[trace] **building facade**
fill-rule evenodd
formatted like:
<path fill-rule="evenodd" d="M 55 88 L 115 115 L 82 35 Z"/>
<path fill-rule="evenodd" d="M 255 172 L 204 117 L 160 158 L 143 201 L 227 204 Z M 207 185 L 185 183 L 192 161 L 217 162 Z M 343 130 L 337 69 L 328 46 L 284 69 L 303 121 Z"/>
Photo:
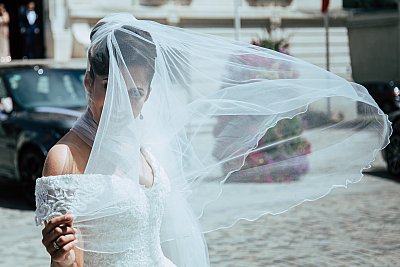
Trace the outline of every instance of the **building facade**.
<path fill-rule="evenodd" d="M 66 60 L 73 58 L 86 56 L 86 50 L 89 44 L 89 33 L 94 24 L 105 15 L 115 12 L 129 12 L 139 19 L 152 20 L 205 33 L 213 34 L 233 39 L 235 38 L 245 42 L 269 36 L 273 38 L 285 38 L 289 41 L 291 54 L 326 69 L 326 52 L 325 31 L 321 6 L 321 1 L 309 0 L 121 0 L 117 1 L 101 0 L 48 0 L 44 3 L 46 9 L 44 13 L 49 15 L 45 18 L 45 40 L 47 57 L 53 57 L 58 60 Z M 347 79 L 352 80 L 346 20 L 348 13 L 342 9 L 342 0 L 332 0 L 330 6 L 329 32 L 330 42 L 330 70 L 335 73 Z M 240 31 L 235 30 L 235 20 L 240 17 Z"/>

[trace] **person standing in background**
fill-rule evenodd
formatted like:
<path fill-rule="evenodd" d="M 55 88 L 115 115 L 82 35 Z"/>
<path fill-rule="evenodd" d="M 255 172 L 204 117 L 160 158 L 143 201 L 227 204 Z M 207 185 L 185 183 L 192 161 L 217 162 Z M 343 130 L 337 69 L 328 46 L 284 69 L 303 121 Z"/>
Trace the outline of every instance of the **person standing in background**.
<path fill-rule="evenodd" d="M 35 58 L 37 55 L 36 51 L 36 47 L 37 37 L 40 32 L 38 15 L 35 9 L 35 2 L 32 1 L 28 3 L 27 8 L 21 11 L 20 22 L 20 31 L 22 35 L 23 33 L 24 39 L 24 53 L 23 58 L 26 59 Z"/>
<path fill-rule="evenodd" d="M 9 26 L 10 18 L 8 12 L 7 12 L 3 3 L 0 3 L 0 62 L 2 63 L 6 62 L 10 62 L 11 60 L 9 45 Z"/>

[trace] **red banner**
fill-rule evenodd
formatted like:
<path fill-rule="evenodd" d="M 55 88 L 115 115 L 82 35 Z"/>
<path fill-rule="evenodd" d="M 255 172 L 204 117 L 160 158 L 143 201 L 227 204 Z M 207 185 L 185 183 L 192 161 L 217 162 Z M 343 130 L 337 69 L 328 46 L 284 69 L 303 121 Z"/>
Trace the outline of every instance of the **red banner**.
<path fill-rule="evenodd" d="M 323 13 L 327 12 L 329 5 L 329 0 L 322 0 L 322 7 L 321 9 L 322 13 Z"/>

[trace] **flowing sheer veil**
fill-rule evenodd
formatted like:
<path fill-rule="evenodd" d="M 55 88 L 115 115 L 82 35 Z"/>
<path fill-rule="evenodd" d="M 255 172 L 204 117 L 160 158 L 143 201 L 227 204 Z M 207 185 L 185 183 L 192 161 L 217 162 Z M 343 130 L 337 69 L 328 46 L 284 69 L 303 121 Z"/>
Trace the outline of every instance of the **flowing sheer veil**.
<path fill-rule="evenodd" d="M 99 46 L 106 44 L 110 59 L 96 58 L 107 67 L 108 84 L 100 123 L 94 123 L 90 110 L 72 128 L 93 147 L 85 174 L 115 175 L 132 181 L 131 194 L 136 195 L 139 189 L 139 155 L 141 147 L 146 147 L 155 157 L 170 179 L 171 189 L 161 231 L 161 240 L 165 254 L 179 266 L 208 266 L 207 247 L 202 233 L 231 226 L 240 219 L 254 220 L 265 214 L 279 214 L 305 201 L 311 201 L 323 197 L 336 187 L 345 187 L 362 179 L 362 170 L 368 167 L 380 150 L 387 145 L 391 129 L 386 116 L 363 87 L 301 60 L 266 49 L 149 21 L 137 20 L 129 14 L 118 14 L 105 17 L 99 22 L 93 35 L 89 53 L 95 53 Z M 136 106 L 143 93 L 137 81 L 135 66 L 144 66 L 150 73 L 151 91 L 139 114 Z M 112 207 L 118 200 L 105 193 L 100 200 L 102 216 L 118 213 L 121 209 Z M 90 236 L 85 236 L 85 249 L 102 252 L 102 248 L 90 242 Z M 116 252 L 124 249 L 125 242 L 114 242 L 106 252 Z M 88 71 L 93 71 L 93 66 L 88 63 Z"/>

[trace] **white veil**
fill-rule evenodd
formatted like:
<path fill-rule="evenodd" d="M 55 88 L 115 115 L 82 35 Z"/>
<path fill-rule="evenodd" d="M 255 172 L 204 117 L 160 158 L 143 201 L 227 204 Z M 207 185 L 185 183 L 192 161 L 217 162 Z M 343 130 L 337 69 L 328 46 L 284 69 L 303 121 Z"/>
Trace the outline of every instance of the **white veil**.
<path fill-rule="evenodd" d="M 106 43 L 109 59 L 97 58 L 107 68 L 108 84 L 100 123 L 93 123 L 90 108 L 72 129 L 91 145 L 92 149 L 85 174 L 116 175 L 122 179 L 132 179 L 132 196 L 139 190 L 139 155 L 141 147 L 147 147 L 165 170 L 171 182 L 171 189 L 161 231 L 161 240 L 165 254 L 179 266 L 209 266 L 206 244 L 202 233 L 231 226 L 240 219 L 254 220 L 265 214 L 279 214 L 305 201 L 315 200 L 324 196 L 336 187 L 345 187 L 362 179 L 362 171 L 373 161 L 377 152 L 387 145 L 391 129 L 387 118 L 364 88 L 299 59 L 248 44 L 230 41 L 149 21 L 136 20 L 130 14 L 116 14 L 102 19 L 96 26 L 89 51 L 96 56 L 99 47 Z M 136 114 L 135 100 L 141 93 L 131 66 L 144 66 L 150 73 L 151 92 L 141 111 L 141 115 Z M 114 205 L 119 201 L 105 191 L 96 208 L 103 217 L 120 212 L 121 208 Z M 90 244 L 90 236 L 83 236 L 86 250 L 102 252 L 117 252 L 126 248 L 127 242 L 115 242 L 106 249 L 98 244 Z M 326 101 L 330 101 L 330 110 L 328 115 Z M 89 63 L 90 72 L 94 67 Z"/>

